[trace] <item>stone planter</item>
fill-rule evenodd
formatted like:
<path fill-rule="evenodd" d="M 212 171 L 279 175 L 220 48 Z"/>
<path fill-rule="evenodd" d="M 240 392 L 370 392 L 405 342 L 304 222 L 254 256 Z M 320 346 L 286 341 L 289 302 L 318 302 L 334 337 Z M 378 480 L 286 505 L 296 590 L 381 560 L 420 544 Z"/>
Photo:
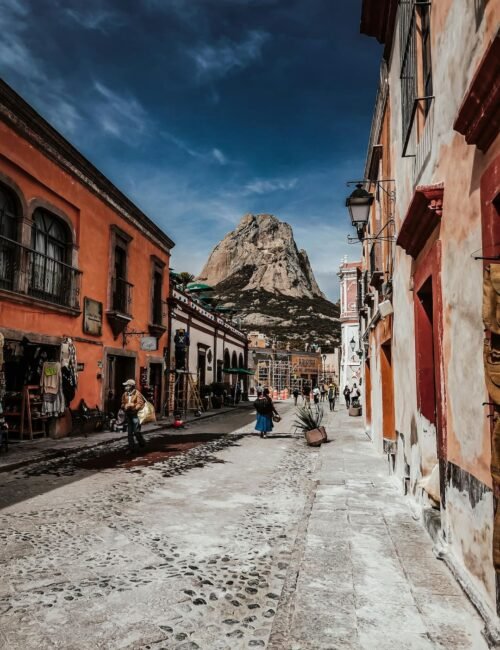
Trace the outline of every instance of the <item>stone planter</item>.
<path fill-rule="evenodd" d="M 307 444 L 315 447 L 320 446 L 324 442 L 326 434 L 325 434 L 319 429 L 314 429 L 305 432 L 305 436 Z"/>
<path fill-rule="evenodd" d="M 349 416 L 361 416 L 362 412 L 362 408 L 361 406 L 357 407 L 351 406 L 349 408 Z"/>

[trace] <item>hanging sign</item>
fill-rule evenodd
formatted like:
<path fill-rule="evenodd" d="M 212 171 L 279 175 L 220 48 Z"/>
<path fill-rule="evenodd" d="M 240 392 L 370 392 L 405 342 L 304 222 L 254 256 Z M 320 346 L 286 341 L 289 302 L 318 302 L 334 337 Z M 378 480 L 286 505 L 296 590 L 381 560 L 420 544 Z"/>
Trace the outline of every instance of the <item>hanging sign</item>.
<path fill-rule="evenodd" d="M 148 336 L 146 337 L 142 337 L 140 340 L 140 349 L 146 351 L 156 351 L 158 348 L 158 339 L 155 337 Z"/>

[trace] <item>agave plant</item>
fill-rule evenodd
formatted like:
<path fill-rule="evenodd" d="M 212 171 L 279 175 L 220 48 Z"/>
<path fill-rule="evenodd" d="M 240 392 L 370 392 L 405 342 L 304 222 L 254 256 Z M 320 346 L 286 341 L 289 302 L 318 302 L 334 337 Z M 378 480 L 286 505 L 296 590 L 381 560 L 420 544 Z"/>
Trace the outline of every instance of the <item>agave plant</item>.
<path fill-rule="evenodd" d="M 296 414 L 296 418 L 294 422 L 294 426 L 303 433 L 316 429 L 321 425 L 324 413 L 322 408 L 313 411 L 311 408 L 302 406 L 303 407 L 297 407 Z"/>

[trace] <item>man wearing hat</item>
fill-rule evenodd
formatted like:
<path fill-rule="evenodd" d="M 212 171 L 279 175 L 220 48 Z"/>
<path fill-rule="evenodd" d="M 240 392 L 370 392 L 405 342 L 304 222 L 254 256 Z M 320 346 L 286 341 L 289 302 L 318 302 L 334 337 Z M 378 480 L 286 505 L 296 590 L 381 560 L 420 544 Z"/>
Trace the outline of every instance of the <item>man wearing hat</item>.
<path fill-rule="evenodd" d="M 142 409 L 145 404 L 145 400 L 141 393 L 136 388 L 136 383 L 134 379 L 129 379 L 123 383 L 125 390 L 122 397 L 121 406 L 125 412 L 127 420 L 128 440 L 130 452 L 135 450 L 135 436 L 140 447 L 145 447 L 145 441 L 140 430 L 140 423 L 138 417 L 138 412 Z"/>

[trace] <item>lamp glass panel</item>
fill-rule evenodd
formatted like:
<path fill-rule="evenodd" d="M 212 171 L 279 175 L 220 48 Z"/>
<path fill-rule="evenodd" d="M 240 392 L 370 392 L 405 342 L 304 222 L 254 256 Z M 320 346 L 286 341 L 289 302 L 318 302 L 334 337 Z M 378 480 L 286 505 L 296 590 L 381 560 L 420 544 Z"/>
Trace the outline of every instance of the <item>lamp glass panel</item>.
<path fill-rule="evenodd" d="M 351 220 L 353 225 L 365 225 L 368 221 L 369 216 L 370 212 L 371 203 L 365 199 L 351 199 L 349 205 L 349 211 L 351 216 Z"/>

